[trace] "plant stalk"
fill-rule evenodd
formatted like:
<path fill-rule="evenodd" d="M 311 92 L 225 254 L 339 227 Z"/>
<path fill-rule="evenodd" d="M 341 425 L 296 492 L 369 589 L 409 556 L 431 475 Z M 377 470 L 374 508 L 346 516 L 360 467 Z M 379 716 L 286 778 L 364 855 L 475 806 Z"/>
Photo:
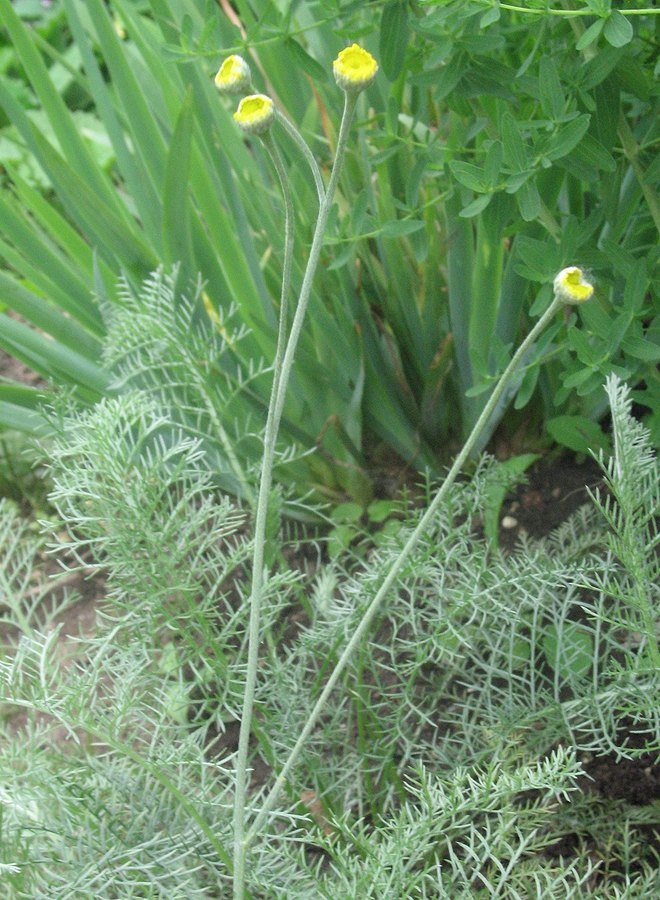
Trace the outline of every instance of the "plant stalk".
<path fill-rule="evenodd" d="M 249 624 L 248 629 L 248 656 L 241 725 L 235 769 L 235 789 L 233 822 L 234 834 L 234 879 L 241 891 L 234 896 L 244 897 L 244 877 L 245 855 L 243 840 L 245 828 L 245 804 L 248 778 L 247 765 L 258 661 L 261 603 L 263 594 L 265 537 L 268 503 L 272 480 L 272 472 L 278 424 L 274 418 L 275 399 L 279 391 L 287 330 L 288 308 L 294 239 L 293 204 L 290 188 L 280 154 L 269 131 L 262 137 L 279 179 L 285 204 L 285 247 L 279 317 L 278 335 L 273 370 L 273 378 L 264 439 L 264 454 L 255 516 Z"/>
<path fill-rule="evenodd" d="M 316 703 L 302 731 L 246 837 L 245 842 L 248 846 L 258 834 L 279 796 L 280 792 L 306 741 L 316 724 L 334 687 L 353 653 L 365 636 L 371 623 L 407 560 L 433 519 L 472 450 L 498 401 L 528 350 L 563 304 L 561 298 L 556 297 L 529 333 L 513 356 L 496 385 L 489 399 L 438 492 L 410 536 L 365 612 L 358 626 L 349 640 Z"/>
<path fill-rule="evenodd" d="M 276 441 L 295 352 L 310 296 L 313 279 L 319 261 L 325 230 L 345 151 L 349 129 L 358 95 L 346 93 L 335 158 L 328 185 L 321 199 L 313 240 L 290 333 L 282 357 L 276 356 L 264 442 L 264 453 L 256 512 L 248 642 L 248 658 L 242 717 L 235 771 L 236 777 L 233 824 L 234 828 L 234 900 L 243 900 L 245 889 L 245 868 L 248 843 L 245 836 L 245 823 L 248 774 L 247 763 L 256 685 L 260 636 L 260 615 L 263 596 L 265 530 Z M 293 225 L 288 182 L 280 161 L 278 172 L 287 204 L 287 255 L 292 244 Z M 283 313 L 286 308 L 283 296 L 280 313 L 280 323 L 277 354 L 283 348 L 286 328 L 283 324 Z M 279 157 L 272 140 L 265 141 L 274 160 Z M 283 278 L 283 295 L 287 279 Z"/>
<path fill-rule="evenodd" d="M 276 114 L 277 119 L 296 143 L 303 154 L 311 170 L 314 180 L 319 203 L 321 205 L 325 195 L 325 189 L 318 164 L 306 141 L 293 123 L 282 113 L 278 110 Z"/>

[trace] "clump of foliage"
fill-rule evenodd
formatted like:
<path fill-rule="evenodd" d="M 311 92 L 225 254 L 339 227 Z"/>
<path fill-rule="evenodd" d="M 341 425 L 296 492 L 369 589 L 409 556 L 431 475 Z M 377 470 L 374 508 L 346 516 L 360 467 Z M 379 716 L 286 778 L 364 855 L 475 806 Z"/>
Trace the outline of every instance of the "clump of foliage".
<path fill-rule="evenodd" d="M 595 90 L 624 62 L 617 57 L 590 71 L 594 43 L 602 37 L 617 51 L 631 43 L 634 30 L 623 13 L 589 7 L 601 20 L 566 40 L 571 11 L 558 15 L 557 46 L 587 54 L 565 79 L 537 41 L 522 62 L 525 8 L 500 26 L 500 5 L 447 3 L 412 20 L 404 3 L 386 4 L 379 33 L 384 72 L 398 96 L 388 104 L 374 55 L 354 43 L 332 65 L 345 102 L 337 136 L 326 113 L 338 103 L 307 49 L 287 32 L 286 48 L 320 84 L 310 97 L 274 62 L 270 90 L 320 147 L 337 145 L 327 180 L 302 137 L 269 96 L 244 97 L 234 120 L 264 144 L 244 145 L 199 65 L 206 41 L 227 44 L 227 22 L 189 0 L 178 37 L 176 4 L 62 3 L 83 67 L 68 66 L 104 120 L 116 159 L 104 170 L 81 138 L 41 56 L 7 0 L 0 2 L 18 59 L 52 125 L 54 141 L 44 137 L 13 92 L 0 86 L 0 102 L 46 176 L 45 194 L 18 172 L 9 172 L 15 194 L 0 205 L 15 238 L 0 247 L 10 268 L 0 281 L 14 309 L 40 331 L 5 315 L 0 334 L 9 349 L 67 387 L 46 419 L 26 389 L 3 385 L 0 413 L 9 425 L 44 429 L 51 442 L 52 549 L 69 572 L 96 571 L 103 596 L 95 628 L 75 641 L 58 637 L 70 599 L 30 578 L 42 541 L 20 527 L 10 506 L 0 512 L 5 568 L 6 652 L 1 666 L 7 746 L 1 865 L 16 896 L 226 896 L 316 896 L 426 896 L 474 891 L 492 896 L 649 891 L 655 874 L 646 857 L 633 864 L 631 846 L 654 821 L 653 809 L 623 808 L 623 833 L 609 826 L 612 809 L 579 785 L 586 753 L 634 760 L 658 749 L 657 465 L 649 431 L 631 416 L 631 396 L 618 376 L 607 376 L 607 398 L 595 394 L 614 359 L 620 377 L 646 380 L 651 425 L 657 344 L 649 283 L 657 205 L 638 141 L 647 140 L 649 109 L 617 95 L 621 160 L 609 159 Z M 484 447 L 514 397 L 520 410 L 536 395 L 549 431 L 569 446 L 598 448 L 610 491 L 549 538 L 502 557 L 491 538 L 498 499 L 531 455 L 503 467 L 485 458 L 469 483 L 454 484 L 468 456 Z M 388 510 L 371 501 L 367 434 L 428 473 L 425 511 L 402 500 L 376 540 L 360 544 L 360 519 L 383 522 Z M 303 485 L 317 498 L 344 490 L 354 497 L 327 540 L 293 540 L 279 513 L 316 514 L 295 498 Z M 273 5 L 256 21 L 248 3 L 238 3 L 259 63 L 276 55 L 263 35 L 280 16 Z M 317 56 L 336 38 L 326 3 L 323 19 L 297 22 Z M 464 444 L 440 489 L 431 484 L 441 460 L 438 443 Z M 563 837 L 589 845 L 589 864 L 564 859 L 554 848 Z M 578 252 L 594 267 L 618 272 L 597 290 L 573 257 Z M 366 135 L 339 178 L 355 113 Z M 273 207 L 270 159 L 284 197 L 284 229 Z M 358 4 L 333 11 L 355 30 L 365 14 Z M 530 328 L 522 299 L 533 281 L 541 283 L 529 315 L 541 318 Z M 595 423 L 610 402 L 613 446 Z M 249 92 L 255 89 L 245 60 L 233 54 Z M 487 509 L 486 540 L 475 536 L 474 520 Z M 292 253 L 314 226 L 308 258 Z M 450 180 L 440 195 L 433 177 L 441 169 Z M 295 166 L 301 148 L 313 178 Z M 328 224 L 333 255 L 320 252 Z M 603 172 L 616 189 L 605 203 Z M 288 326 L 289 293 L 299 298 Z"/>
<path fill-rule="evenodd" d="M 568 342 L 550 330 L 530 355 L 515 391 L 503 398 L 481 440 L 484 446 L 499 424 L 516 445 L 553 439 L 579 451 L 607 446 L 608 436 L 597 424 L 606 411 L 599 386 L 612 368 L 633 387 L 657 442 L 658 402 L 657 229 L 660 222 L 657 169 L 652 156 L 657 140 L 657 90 L 652 75 L 654 10 L 640 16 L 590 1 L 571 10 L 503 6 L 490 0 L 413 4 L 389 0 L 375 17 L 373 3 L 295 3 L 284 16 L 279 4 L 239 2 L 234 15 L 205 0 L 153 0 L 143 3 L 61 0 L 57 32 L 27 29 L 9 0 L 0 0 L 7 45 L 0 109 L 20 146 L 21 163 L 6 154 L 0 216 L 6 227 L 0 251 L 0 303 L 24 318 L 0 317 L 0 342 L 5 349 L 89 404 L 108 394 L 110 379 L 101 361 L 107 328 L 89 288 L 117 303 L 116 273 L 122 271 L 134 290 L 157 265 L 181 263 L 183 277 L 204 279 L 208 309 L 222 323 L 231 308 L 246 338 L 230 351 L 235 367 L 252 372 L 274 357 L 278 289 L 283 263 L 278 191 L 261 148 L 245 144 L 211 81 L 221 53 L 239 52 L 254 62 L 256 87 L 271 93 L 304 134 L 325 171 L 336 142 L 341 103 L 321 61 L 358 35 L 381 61 L 381 72 L 357 109 L 363 137 L 349 151 L 313 296 L 310 324 L 303 334 L 281 427 L 286 440 L 317 451 L 291 460 L 285 477 L 299 489 L 370 504 L 377 451 L 395 452 L 408 467 L 437 474 L 453 449 L 469 433 L 511 351 L 548 298 L 548 283 L 560 267 L 577 262 L 593 270 L 597 300 L 568 318 Z M 279 141 L 295 198 L 297 247 L 310 243 L 316 191 L 291 140 Z M 30 431 L 41 425 L 36 391 L 3 382 L 0 386 L 0 423 Z M 268 381 L 257 379 L 234 403 L 244 418 L 268 403 Z M 238 464 L 249 471 L 250 453 L 247 444 L 236 449 Z M 26 159 L 43 174 L 38 186 L 25 171 Z M 294 289 L 303 277 L 298 254 L 293 267 Z"/>
<path fill-rule="evenodd" d="M 580 786 L 584 755 L 611 753 L 630 760 L 659 750 L 657 509 L 659 469 L 646 431 L 632 416 L 629 390 L 613 377 L 607 387 L 613 422 L 614 456 L 602 459 L 608 490 L 545 540 L 525 542 L 505 557 L 475 535 L 472 523 L 499 468 L 486 458 L 472 481 L 459 484 L 426 531 L 342 678 L 251 850 L 248 896 L 318 897 L 475 895 L 651 896 L 657 873 L 641 844 L 642 829 L 657 825 L 657 808 L 606 800 Z M 34 539 L 17 529 L 11 507 L 2 507 L 3 619 L 19 630 L 6 633 L 2 667 L 1 870 L 8 896 L 223 897 L 228 893 L 231 867 L 232 739 L 240 712 L 248 609 L 246 599 L 251 542 L 233 499 L 218 499 L 200 441 L 180 431 L 180 423 L 147 385 L 59 418 L 52 455 L 53 503 L 60 519 L 50 530 L 51 549 L 65 566 L 99 571 L 106 584 L 94 631 L 63 654 L 51 610 L 45 620 L 29 601 Z M 294 556 L 285 535 L 265 590 L 265 645 L 258 684 L 251 809 L 260 810 L 271 778 L 285 762 L 328 672 L 420 513 L 404 504 L 402 526 L 362 559 L 342 553 L 330 561 L 317 543 Z M 562 858 L 552 849 L 568 835 L 578 844 L 574 858 Z M 309 572 L 286 560 L 315 559 Z"/>

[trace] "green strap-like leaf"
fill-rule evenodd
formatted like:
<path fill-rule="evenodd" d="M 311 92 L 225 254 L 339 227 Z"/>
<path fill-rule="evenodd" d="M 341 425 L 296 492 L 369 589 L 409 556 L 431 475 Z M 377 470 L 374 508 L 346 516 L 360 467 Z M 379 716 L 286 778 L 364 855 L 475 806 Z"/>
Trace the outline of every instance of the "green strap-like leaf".
<path fill-rule="evenodd" d="M 165 262 L 171 264 L 180 260 L 193 262 L 193 256 L 189 220 L 189 171 L 192 129 L 192 95 L 190 89 L 186 95 L 172 135 L 165 173 L 163 196 L 163 246 L 165 253 Z M 189 276 L 194 276 L 195 272 L 189 272 Z"/>

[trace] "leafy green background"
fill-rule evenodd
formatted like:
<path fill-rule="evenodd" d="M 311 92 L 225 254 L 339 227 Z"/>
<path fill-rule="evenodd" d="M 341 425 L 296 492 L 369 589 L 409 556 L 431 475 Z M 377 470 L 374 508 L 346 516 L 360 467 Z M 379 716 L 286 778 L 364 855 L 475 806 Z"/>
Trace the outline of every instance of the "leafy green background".
<path fill-rule="evenodd" d="M 380 59 L 381 73 L 361 102 L 285 412 L 282 441 L 318 451 L 290 463 L 280 475 L 296 486 L 369 504 L 376 468 L 397 465 L 437 472 L 472 426 L 511 350 L 550 298 L 552 278 L 564 264 L 585 266 L 597 287 L 594 299 L 557 321 L 531 353 L 517 383 L 495 412 L 482 444 L 496 432 L 512 452 L 542 448 L 554 440 L 578 451 L 606 447 L 604 377 L 612 370 L 628 381 L 657 443 L 660 433 L 660 325 L 657 296 L 658 226 L 660 222 L 654 12 L 591 2 L 568 11 L 532 3 L 523 11 L 486 0 L 459 3 L 237 2 L 231 21 L 213 2 L 63 0 L 51 10 L 0 0 L 4 29 L 0 65 L 1 241 L 0 302 L 22 318 L 0 317 L 0 345 L 87 404 L 112 391 L 113 376 L 101 363 L 107 324 L 100 307 L 116 302 L 116 280 L 121 272 L 135 288 L 158 264 L 181 263 L 181 289 L 201 272 L 208 300 L 223 321 L 234 307 L 235 320 L 249 331 L 221 373 L 237 386 L 232 415 L 261 418 L 269 391 L 267 373 L 252 379 L 249 373 L 272 358 L 282 257 L 282 212 L 276 182 L 258 143 L 246 143 L 231 121 L 231 103 L 217 96 L 211 79 L 224 55 L 238 51 L 251 61 L 257 88 L 268 91 L 301 129 L 326 173 L 331 162 L 342 102 L 329 65 L 342 45 L 357 39 Z M 314 218 L 314 187 L 290 139 L 279 135 L 297 201 L 294 286 L 299 285 Z M 39 424 L 37 394 L 26 387 L 1 383 L 0 421 L 7 428 L 34 429 Z M 259 448 L 253 448 L 247 462 L 256 466 Z"/>

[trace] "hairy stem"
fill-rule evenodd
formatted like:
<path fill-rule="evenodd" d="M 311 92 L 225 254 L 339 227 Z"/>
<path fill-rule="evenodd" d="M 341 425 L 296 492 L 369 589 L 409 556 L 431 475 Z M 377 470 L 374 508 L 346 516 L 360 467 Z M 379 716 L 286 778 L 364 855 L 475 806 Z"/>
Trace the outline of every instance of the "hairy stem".
<path fill-rule="evenodd" d="M 260 617 L 263 594 L 265 531 L 276 439 L 281 419 L 286 391 L 296 349 L 311 291 L 313 279 L 318 263 L 328 217 L 346 146 L 348 131 L 355 107 L 357 96 L 346 94 L 346 98 L 335 159 L 328 186 L 322 197 L 310 253 L 290 334 L 282 357 L 286 329 L 283 319 L 286 307 L 283 299 L 280 311 L 280 325 L 278 343 L 264 443 L 264 453 L 256 512 L 248 642 L 248 657 L 242 717 L 236 765 L 236 780 L 234 810 L 234 899 L 241 900 L 244 896 L 246 852 L 249 843 L 245 838 L 245 812 L 248 776 L 247 765 L 256 683 L 260 636 Z M 287 202 L 287 253 L 292 240 L 293 228 L 289 186 L 272 139 L 267 139 L 266 143 L 273 157 Z M 283 280 L 283 295 L 287 277 L 287 266 Z"/>
<path fill-rule="evenodd" d="M 383 601 L 421 537 L 428 528 L 478 439 L 494 408 L 525 355 L 561 306 L 563 302 L 556 296 L 553 301 L 515 353 L 496 385 L 488 401 L 438 492 L 413 531 L 363 615 L 362 619 L 344 649 L 315 705 L 303 729 L 273 787 L 267 796 L 245 840 L 248 845 L 256 837 L 277 800 L 281 790 L 304 745 L 315 726 L 340 676 L 353 653 L 364 638 Z"/>
<path fill-rule="evenodd" d="M 290 188 L 279 152 L 269 132 L 262 136 L 279 179 L 285 204 L 285 248 L 279 318 L 278 336 L 273 369 L 273 378 L 264 439 L 264 452 L 256 511 L 254 533 L 247 668 L 242 717 L 235 771 L 236 777 L 233 820 L 234 832 L 234 865 L 235 881 L 241 890 L 236 896 L 243 896 L 245 856 L 243 841 L 245 826 L 245 803 L 248 777 L 247 764 L 257 673 L 260 630 L 260 612 L 263 593 L 265 536 L 268 506 L 278 425 L 274 418 L 275 399 L 279 391 L 286 338 L 294 236 L 293 205 Z"/>
<path fill-rule="evenodd" d="M 276 114 L 277 119 L 297 144 L 309 165 L 313 176 L 320 206 L 322 204 L 325 194 L 325 189 L 318 164 L 307 143 L 293 123 L 282 113 L 278 110 Z"/>

